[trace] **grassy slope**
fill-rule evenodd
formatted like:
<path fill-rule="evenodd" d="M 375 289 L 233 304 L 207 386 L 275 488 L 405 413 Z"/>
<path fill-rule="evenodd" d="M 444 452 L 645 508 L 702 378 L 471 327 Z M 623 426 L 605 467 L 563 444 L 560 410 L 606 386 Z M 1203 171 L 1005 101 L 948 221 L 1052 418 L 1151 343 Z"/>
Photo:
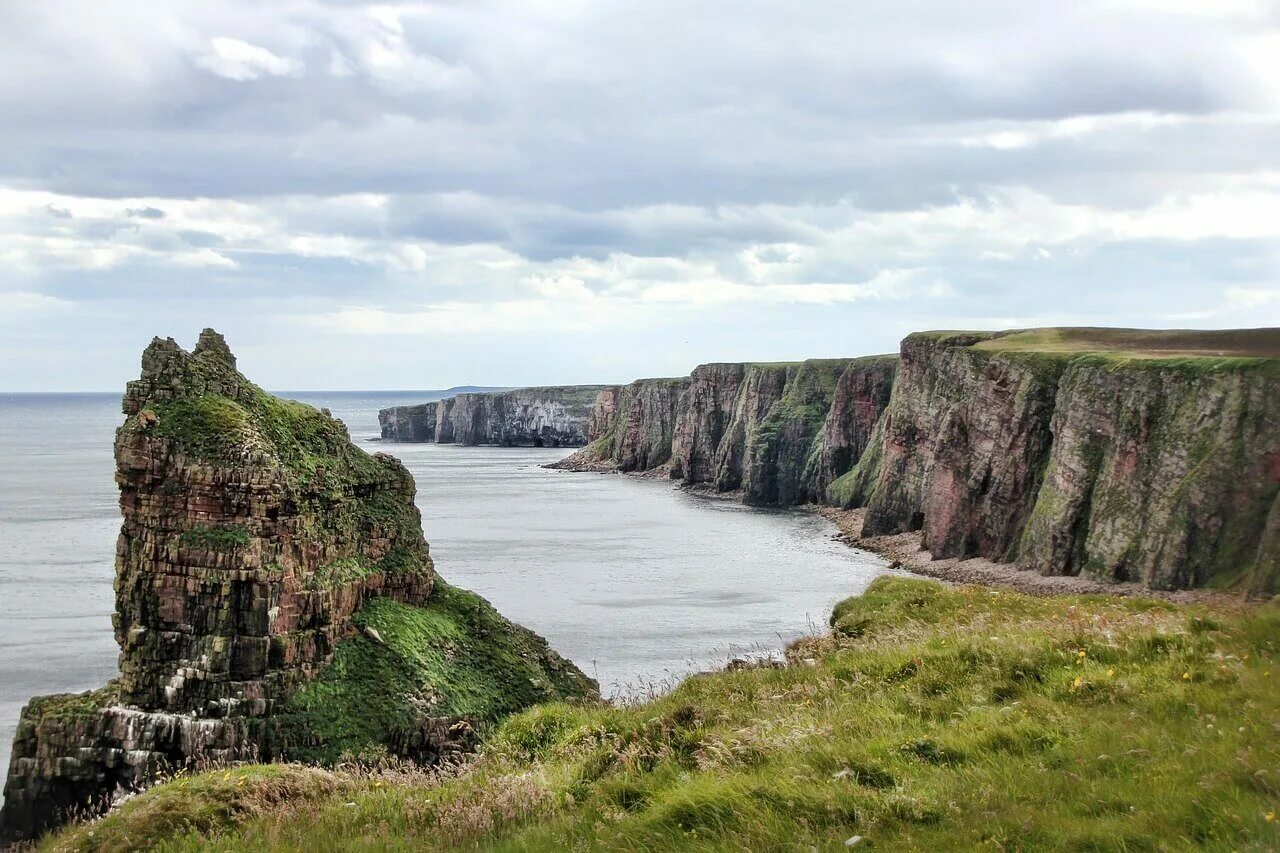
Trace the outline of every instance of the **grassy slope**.
<path fill-rule="evenodd" d="M 542 638 L 502 617 L 484 598 L 437 580 L 430 599 L 422 608 L 379 598 L 367 602 L 353 620 L 367 633 L 339 643 L 333 662 L 316 678 L 294 694 L 280 720 L 294 757 L 331 764 L 347 756 L 377 750 L 418 716 L 414 706 L 434 717 L 464 717 L 480 726 L 538 702 L 596 695 L 596 685 L 549 650 Z"/>
<path fill-rule="evenodd" d="M 1103 597 L 1039 599 L 982 588 L 949 589 L 924 581 L 882 577 L 866 594 L 836 608 L 834 634 L 793 648 L 791 666 L 695 677 L 664 698 L 633 708 L 542 706 L 511 718 L 487 741 L 483 759 L 453 780 L 345 775 L 321 782 L 273 767 L 217 771 L 152 790 L 99 823 L 70 829 L 46 844 L 46 849 L 113 849 L 162 841 L 161 849 L 426 849 L 464 846 L 506 850 L 573 849 L 840 849 L 855 834 L 879 849 L 1275 849 L 1280 843 L 1275 811 L 1280 801 L 1280 668 L 1280 606 L 1236 613 Z M 275 795 L 285 772 L 299 793 L 283 802 Z"/>

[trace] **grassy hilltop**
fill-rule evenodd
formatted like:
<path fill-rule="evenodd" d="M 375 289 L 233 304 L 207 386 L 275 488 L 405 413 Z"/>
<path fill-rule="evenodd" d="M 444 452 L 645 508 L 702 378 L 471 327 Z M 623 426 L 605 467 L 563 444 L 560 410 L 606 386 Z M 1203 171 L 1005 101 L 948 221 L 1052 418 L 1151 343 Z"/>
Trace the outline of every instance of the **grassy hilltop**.
<path fill-rule="evenodd" d="M 849 840 L 877 849 L 1262 850 L 1280 847 L 1280 604 L 1233 609 L 1107 597 L 1036 598 L 982 587 L 950 588 L 926 581 L 884 577 L 834 610 L 831 634 L 794 645 L 787 665 L 693 677 L 670 695 L 629 708 L 548 703 L 510 718 L 488 738 L 479 760 L 446 779 L 397 770 L 320 770 L 294 766 L 246 766 L 183 777 L 138 796 L 97 824 L 74 827 L 43 843 L 45 850 L 117 850 L 148 846 L 163 850 L 553 849 L 694 850 L 844 849 Z"/>

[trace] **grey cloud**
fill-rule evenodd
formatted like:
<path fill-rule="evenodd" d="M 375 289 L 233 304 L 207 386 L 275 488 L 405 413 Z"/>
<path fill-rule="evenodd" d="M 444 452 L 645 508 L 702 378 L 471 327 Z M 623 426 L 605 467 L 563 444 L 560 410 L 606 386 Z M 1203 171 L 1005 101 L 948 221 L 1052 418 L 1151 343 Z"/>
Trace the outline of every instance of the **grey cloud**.
<path fill-rule="evenodd" d="M 434 304 L 530 298 L 529 273 L 580 277 L 604 301 L 611 283 L 593 278 L 609 257 L 642 258 L 646 277 L 694 282 L 705 273 L 747 283 L 767 264 L 774 284 L 862 283 L 904 268 L 950 287 L 914 287 L 911 300 L 812 305 L 669 307 L 654 326 L 581 333 L 550 353 L 547 375 L 519 375 L 510 353 L 535 345 L 536 332 L 473 340 L 495 382 L 622 379 L 715 358 L 776 358 L 812 355 L 813 340 L 830 341 L 833 355 L 887 349 L 910 327 L 984 323 L 1002 317 L 1113 323 L 1157 323 L 1156 310 L 1228 321 L 1280 318 L 1280 301 L 1248 314 L 1219 314 L 1225 289 L 1270 287 L 1280 268 L 1270 236 L 1177 237 L 1108 237 L 1103 230 L 1078 240 L 1024 241 L 986 258 L 966 240 L 983 238 L 982 224 L 920 224 L 858 235 L 841 230 L 890 212 L 927 218 L 938 208 L 983 221 L 1006 188 L 1080 211 L 1056 211 L 1039 231 L 1197 194 L 1280 192 L 1280 91 L 1251 63 L 1247 38 L 1280 31 L 1280 12 L 1266 3 L 1260 15 L 1201 17 L 1109 0 L 1061 4 L 911 0 L 874 4 L 822 0 L 797 7 L 766 0 L 576 4 L 356 2 L 297 0 L 288 4 L 47 0 L 7 7 L 0 42 L 0 187 L 114 199 L 83 215 L 71 200 L 35 201 L 31 220 L 5 219 L 17 286 L 92 307 L 48 325 L 23 324 L 22 334 L 125 345 L 118 333 L 93 331 L 108 316 L 166 334 L 217 322 L 331 363 L 300 316 L 352 307 L 412 312 Z M 214 38 L 237 39 L 282 59 L 289 73 L 228 80 L 199 62 Z M 428 380 L 403 365 L 439 360 L 442 350 L 417 342 L 384 369 L 406 371 L 367 384 L 413 386 Z M 251 221 L 183 207 L 193 199 L 242 201 Z M 342 343 L 344 371 L 366 340 Z M 378 194 L 377 204 L 343 201 L 340 194 Z M 1061 123 L 1083 115 L 1103 117 L 1087 128 Z M 990 227 L 1016 232 L 1024 223 L 996 218 Z M 293 358 L 268 369 L 283 375 L 307 358 Z M 0 388 L 21 377 L 0 363 Z"/>

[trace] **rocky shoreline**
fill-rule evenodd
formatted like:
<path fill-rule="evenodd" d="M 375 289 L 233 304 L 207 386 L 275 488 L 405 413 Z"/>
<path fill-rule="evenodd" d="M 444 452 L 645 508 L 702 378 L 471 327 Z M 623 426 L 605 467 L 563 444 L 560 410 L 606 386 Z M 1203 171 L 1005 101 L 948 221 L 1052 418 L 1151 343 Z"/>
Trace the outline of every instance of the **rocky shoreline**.
<path fill-rule="evenodd" d="M 891 561 L 891 567 L 956 585 L 977 585 L 1014 590 L 1021 593 L 1038 596 L 1077 595 L 1103 595 L 1149 597 L 1179 603 L 1209 603 L 1219 606 L 1243 606 L 1248 599 L 1243 595 L 1201 589 L 1183 590 L 1158 590 L 1135 583 L 1105 583 L 1074 576 L 1047 576 L 1013 564 L 996 562 L 983 558 L 936 558 L 923 546 L 921 531 L 862 537 L 866 509 L 841 509 L 832 507 L 810 506 L 802 508 L 822 516 L 833 522 L 839 530 L 838 539 L 851 547 L 877 554 Z"/>

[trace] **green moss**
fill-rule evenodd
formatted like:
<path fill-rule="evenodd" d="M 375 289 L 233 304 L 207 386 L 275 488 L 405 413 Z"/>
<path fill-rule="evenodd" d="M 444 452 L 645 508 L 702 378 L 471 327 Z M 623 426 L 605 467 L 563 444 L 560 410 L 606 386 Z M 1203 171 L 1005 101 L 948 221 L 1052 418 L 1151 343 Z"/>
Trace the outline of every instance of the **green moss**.
<path fill-rule="evenodd" d="M 248 532 L 244 527 L 231 525 L 208 527 L 202 524 L 198 524 L 192 528 L 182 533 L 179 538 L 183 545 L 190 548 L 225 551 L 249 544 L 251 540 Z"/>
<path fill-rule="evenodd" d="M 58 694 L 32 698 L 26 706 L 26 717 L 38 719 L 64 719 L 95 715 L 99 710 L 118 702 L 118 690 L 114 681 L 98 689 L 77 694 Z"/>
<path fill-rule="evenodd" d="M 484 598 L 439 581 L 425 607 L 416 607 L 381 598 L 369 601 L 354 615 L 355 623 L 380 637 L 360 636 L 340 642 L 331 666 L 295 694 L 281 720 L 292 753 L 307 760 L 333 762 L 344 753 L 355 753 L 390 742 L 395 735 L 417 725 L 423 714 L 434 717 L 465 717 L 477 723 L 488 723 L 542 700 L 591 696 L 595 688 L 586 678 L 551 653 L 541 638 L 502 617 Z"/>
<path fill-rule="evenodd" d="M 278 764 L 242 766 L 193 775 L 183 775 L 153 790 L 145 797 L 131 799 L 94 824 L 91 829 L 56 845 L 59 851 L 116 851 L 157 849 L 174 836 L 209 833 L 225 830 L 254 816 L 285 807 L 300 808 L 354 787 L 351 782 L 321 770 L 293 765 Z"/>
<path fill-rule="evenodd" d="M 238 461 L 246 445 L 253 441 L 253 432 L 249 413 L 236 402 L 225 397 L 209 395 L 190 398 L 182 398 L 155 404 L 151 410 L 157 418 L 155 433 L 172 441 L 184 451 L 198 458 L 221 461 Z"/>

